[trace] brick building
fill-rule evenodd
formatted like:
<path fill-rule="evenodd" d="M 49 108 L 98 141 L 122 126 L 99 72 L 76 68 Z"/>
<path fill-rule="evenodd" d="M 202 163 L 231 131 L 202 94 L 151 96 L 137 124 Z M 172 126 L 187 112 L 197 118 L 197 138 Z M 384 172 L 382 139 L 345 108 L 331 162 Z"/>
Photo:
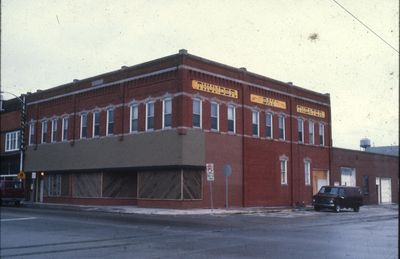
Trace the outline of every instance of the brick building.
<path fill-rule="evenodd" d="M 0 117 L 0 134 L 1 132 L 0 143 L 1 148 L 0 153 L 0 157 L 1 161 L 0 166 L 0 174 L 17 174 L 20 170 L 20 147 L 21 111 L 21 105 L 18 99 L 13 99 L 6 101 L 2 102 L 0 109 L 1 116 Z"/>
<path fill-rule="evenodd" d="M 364 197 L 364 204 L 371 204 L 398 203 L 399 193 L 398 177 L 399 171 L 399 158 L 395 155 L 386 155 L 373 153 L 364 151 L 360 151 L 337 148 L 336 147 L 332 149 L 332 158 L 331 183 L 333 184 L 340 185 L 361 186 Z"/>
<path fill-rule="evenodd" d="M 230 165 L 233 173 L 229 177 L 229 206 L 245 206 L 293 205 L 300 203 L 310 203 L 312 195 L 320 185 L 329 183 L 330 174 L 331 130 L 330 98 L 328 94 L 321 94 L 246 71 L 244 68 L 235 68 L 188 54 L 184 49 L 177 54 L 82 80 L 75 80 L 70 83 L 28 95 L 27 100 L 28 125 L 25 133 L 27 144 L 24 163 L 28 186 L 32 180 L 32 172 L 38 176 L 34 180 L 36 200 L 83 204 L 136 204 L 140 206 L 179 207 L 210 207 L 210 188 L 212 188 L 214 207 L 225 207 L 225 177 L 223 173 L 223 165 Z M 209 185 L 205 169 L 208 162 L 214 165 L 214 181 Z"/>

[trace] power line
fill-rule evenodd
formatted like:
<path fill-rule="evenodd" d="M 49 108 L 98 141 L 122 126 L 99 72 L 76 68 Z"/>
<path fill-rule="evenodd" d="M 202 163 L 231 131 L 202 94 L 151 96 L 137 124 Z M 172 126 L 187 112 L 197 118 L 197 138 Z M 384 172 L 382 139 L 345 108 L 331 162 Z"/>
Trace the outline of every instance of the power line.
<path fill-rule="evenodd" d="M 343 6 L 336 1 L 337 0 L 331 0 L 334 2 L 349 14 L 360 23 L 366 28 L 374 34 L 385 43 L 391 48 L 398 53 L 399 53 L 399 51 L 386 41 L 380 36 L 376 33 L 368 26 L 359 19 L 349 11 Z"/>

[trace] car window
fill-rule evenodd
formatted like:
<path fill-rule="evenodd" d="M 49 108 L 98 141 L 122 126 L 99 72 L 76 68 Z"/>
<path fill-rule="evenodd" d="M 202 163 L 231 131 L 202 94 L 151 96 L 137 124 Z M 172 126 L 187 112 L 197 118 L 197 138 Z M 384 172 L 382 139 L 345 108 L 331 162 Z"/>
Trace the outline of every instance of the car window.
<path fill-rule="evenodd" d="M 322 187 L 319 192 L 319 193 L 328 194 L 338 194 L 338 189 L 340 188 L 334 187 Z"/>
<path fill-rule="evenodd" d="M 340 189 L 339 192 L 340 197 L 341 196 L 345 196 L 345 189 Z"/>

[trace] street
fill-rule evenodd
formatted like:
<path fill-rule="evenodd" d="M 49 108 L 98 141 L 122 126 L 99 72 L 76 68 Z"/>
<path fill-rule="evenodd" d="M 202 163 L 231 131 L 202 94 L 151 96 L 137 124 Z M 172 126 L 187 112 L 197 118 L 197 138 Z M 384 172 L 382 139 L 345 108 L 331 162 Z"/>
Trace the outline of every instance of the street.
<path fill-rule="evenodd" d="M 140 215 L 54 209 L 15 207 L 1 207 L 1 258 L 180 258 L 330 258 L 398 258 L 398 205 L 386 206 L 363 206 L 358 214 L 349 210 L 337 214 L 329 211 L 316 212 L 312 211 L 298 211 L 263 213 L 253 213 L 222 215 Z"/>

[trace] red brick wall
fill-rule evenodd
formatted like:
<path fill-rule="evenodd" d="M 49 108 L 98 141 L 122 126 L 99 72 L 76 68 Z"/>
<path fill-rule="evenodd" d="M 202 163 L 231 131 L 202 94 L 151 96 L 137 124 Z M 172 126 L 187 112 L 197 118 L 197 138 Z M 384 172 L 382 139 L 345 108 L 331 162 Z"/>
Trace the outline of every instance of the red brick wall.
<path fill-rule="evenodd" d="M 367 204 L 378 204 L 378 196 L 375 184 L 376 177 L 391 177 L 392 201 L 394 203 L 399 203 L 399 188 L 398 184 L 399 168 L 399 158 L 394 156 L 390 156 L 370 153 L 366 152 L 336 148 L 332 148 L 332 162 L 331 185 L 335 182 L 341 182 L 341 174 L 340 168 L 345 167 L 354 168 L 356 171 L 356 185 L 362 188 L 363 182 L 363 176 L 369 176 L 369 195 L 364 197 L 364 202 Z"/>

